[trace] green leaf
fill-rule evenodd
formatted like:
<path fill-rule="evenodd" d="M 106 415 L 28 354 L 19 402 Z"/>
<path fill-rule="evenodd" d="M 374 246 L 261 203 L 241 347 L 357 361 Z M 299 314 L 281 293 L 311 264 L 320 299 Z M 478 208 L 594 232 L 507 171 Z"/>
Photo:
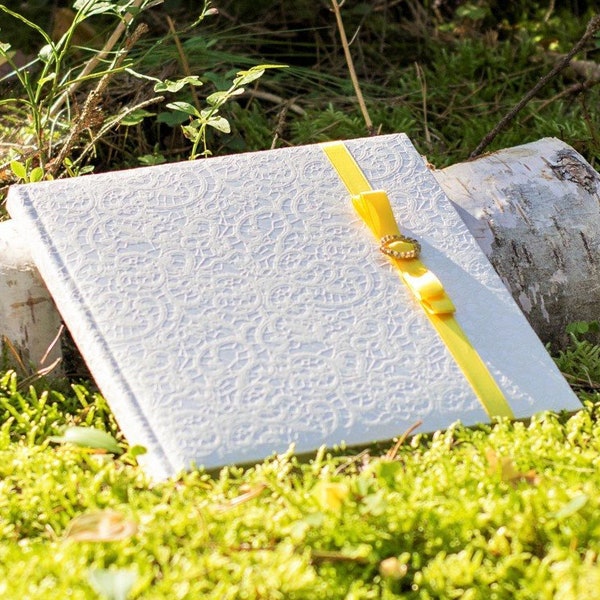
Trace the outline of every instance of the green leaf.
<path fill-rule="evenodd" d="M 210 95 L 206 99 L 207 103 L 213 106 L 220 106 L 232 97 L 243 94 L 246 90 L 243 88 L 236 88 L 236 89 L 225 91 L 217 91 Z"/>
<path fill-rule="evenodd" d="M 219 106 L 228 100 L 229 94 L 227 91 L 217 91 L 207 97 L 206 100 L 207 103 L 213 106 Z"/>
<path fill-rule="evenodd" d="M 273 69 L 277 69 L 288 68 L 288 65 L 268 63 L 264 63 L 266 64 L 262 64 L 251 67 L 252 68 L 247 71 L 250 72 L 256 71 L 260 70 L 261 71 Z"/>
<path fill-rule="evenodd" d="M 223 133 L 230 133 L 231 129 L 229 121 L 225 118 L 220 116 L 210 118 L 207 122 L 207 126 L 208 125 L 212 127 Z"/>
<path fill-rule="evenodd" d="M 487 7 L 482 7 L 467 3 L 467 4 L 459 7 L 456 11 L 456 16 L 467 19 L 474 20 L 484 19 L 488 15 L 488 11 Z"/>
<path fill-rule="evenodd" d="M 114 437 L 108 433 L 99 429 L 84 427 L 68 427 L 62 436 L 53 436 L 49 438 L 51 441 L 61 443 L 68 443 L 87 448 L 100 449 L 116 454 L 120 454 L 124 451 L 118 444 Z"/>
<path fill-rule="evenodd" d="M 258 70 L 254 71 L 250 70 L 248 71 L 242 71 L 238 73 L 238 77 L 234 78 L 233 84 L 236 86 L 244 86 L 260 78 L 264 74 L 264 70 Z"/>
<path fill-rule="evenodd" d="M 566 327 L 566 332 L 577 335 L 589 333 L 597 333 L 600 329 L 600 321 L 578 321 L 570 323 Z"/>
<path fill-rule="evenodd" d="M 567 325 L 565 329 L 566 329 L 567 333 L 576 334 L 584 334 L 588 332 L 589 328 L 587 321 L 577 321 L 571 323 Z"/>
<path fill-rule="evenodd" d="M 187 85 L 191 85 L 196 87 L 204 84 L 197 76 L 189 76 L 176 80 L 165 80 L 161 82 L 155 84 L 154 89 L 155 92 L 177 92 Z"/>
<path fill-rule="evenodd" d="M 147 453 L 147 448 L 141 445 L 135 445 L 129 448 L 129 455 L 133 457 L 144 455 Z"/>
<path fill-rule="evenodd" d="M 56 73 L 53 72 L 44 77 L 41 77 L 38 82 L 38 86 L 41 87 L 47 83 L 48 82 L 53 81 L 56 77 Z"/>
<path fill-rule="evenodd" d="M 577 495 L 573 498 L 564 506 L 556 512 L 553 516 L 558 520 L 562 520 L 578 512 L 582 508 L 586 505 L 589 500 L 589 495 L 582 493 Z"/>
<path fill-rule="evenodd" d="M 238 87 L 246 85 L 260 78 L 267 69 L 286 68 L 288 67 L 286 65 L 264 64 L 255 66 L 248 70 L 238 72 L 236 77 L 233 81 L 234 86 Z"/>
<path fill-rule="evenodd" d="M 163 112 L 159 113 L 156 119 L 157 123 L 163 123 L 171 127 L 174 127 L 180 125 L 185 122 L 188 118 L 186 114 L 179 111 L 173 112 Z"/>
<path fill-rule="evenodd" d="M 150 112 L 143 109 L 137 109 L 128 113 L 125 117 L 120 120 L 120 124 L 126 126 L 133 126 L 137 125 L 142 122 L 144 118 L 149 117 L 155 116 L 155 113 Z"/>
<path fill-rule="evenodd" d="M 114 12 L 116 2 L 100 1 L 96 1 L 90 2 L 90 0 L 76 0 L 73 5 L 74 10 L 81 11 L 86 17 L 94 15 L 107 13 L 110 12 Z"/>
<path fill-rule="evenodd" d="M 47 44 L 42 47 L 38 53 L 38 56 L 43 62 L 48 63 L 53 59 L 55 50 L 52 44 Z"/>
<path fill-rule="evenodd" d="M 11 170 L 18 179 L 25 181 L 27 180 L 27 173 L 26 166 L 22 163 L 18 161 L 11 161 L 10 166 Z"/>
<path fill-rule="evenodd" d="M 10 50 L 11 46 L 9 43 L 0 43 L 0 55 L 6 56 Z"/>
<path fill-rule="evenodd" d="M 138 162 L 143 165 L 148 166 L 163 164 L 166 162 L 166 159 L 163 155 L 147 154 L 138 157 Z"/>
<path fill-rule="evenodd" d="M 201 116 L 198 110 L 192 105 L 186 102 L 178 101 L 176 102 L 169 103 L 165 106 L 170 109 L 197 117 Z"/>
<path fill-rule="evenodd" d="M 38 182 L 42 180 L 44 176 L 44 172 L 42 168 L 38 166 L 34 168 L 31 172 L 29 176 L 29 181 L 33 183 Z"/>
<path fill-rule="evenodd" d="M 190 125 L 182 126 L 181 129 L 185 137 L 190 140 L 194 141 L 198 138 L 199 132 L 198 133 L 199 127 L 194 125 L 199 122 L 196 122 Z"/>

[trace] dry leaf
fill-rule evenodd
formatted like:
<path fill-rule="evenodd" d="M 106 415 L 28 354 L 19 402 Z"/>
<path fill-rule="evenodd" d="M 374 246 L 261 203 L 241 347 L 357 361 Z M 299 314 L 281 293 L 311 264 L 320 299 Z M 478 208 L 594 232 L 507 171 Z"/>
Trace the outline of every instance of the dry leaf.
<path fill-rule="evenodd" d="M 65 537 L 70 540 L 79 541 L 100 542 L 117 541 L 129 538 L 137 532 L 137 523 L 127 517 L 123 514 L 119 512 L 111 510 L 105 510 L 76 516 L 70 523 L 65 533 Z"/>
<path fill-rule="evenodd" d="M 486 457 L 489 465 L 488 470 L 488 474 L 498 474 L 503 481 L 513 484 L 523 481 L 536 486 L 539 482 L 539 477 L 535 471 L 531 470 L 526 472 L 519 472 L 511 458 L 498 455 L 493 449 L 489 448 L 486 451 Z"/>
<path fill-rule="evenodd" d="M 218 510 L 225 511 L 240 505 L 251 500 L 260 496 L 267 486 L 263 483 L 259 483 L 238 496 L 234 498 L 229 500 L 225 503 L 218 506 Z"/>
<path fill-rule="evenodd" d="M 317 500 L 323 509 L 338 512 L 341 508 L 345 500 L 349 494 L 349 490 L 347 486 L 342 483 L 335 483 L 328 481 L 319 481 L 315 487 L 314 492 Z"/>

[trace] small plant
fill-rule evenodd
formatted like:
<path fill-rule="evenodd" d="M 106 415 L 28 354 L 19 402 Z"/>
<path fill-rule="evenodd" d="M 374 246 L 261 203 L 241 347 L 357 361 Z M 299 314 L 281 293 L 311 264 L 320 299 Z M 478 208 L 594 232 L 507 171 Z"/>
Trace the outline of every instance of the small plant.
<path fill-rule="evenodd" d="M 598 334 L 600 330 L 600 323 L 596 321 L 579 321 L 571 324 L 566 328 L 571 340 L 568 347 L 557 354 L 555 360 L 559 368 L 573 388 L 584 398 L 598 401 L 600 392 L 600 345 L 598 345 Z"/>
<path fill-rule="evenodd" d="M 74 4 L 73 20 L 64 35 L 56 42 L 40 26 L 1 3 L 0 11 L 41 37 L 44 44 L 33 63 L 21 68 L 14 62 L 14 52 L 9 44 L 0 42 L 0 57 L 14 69 L 12 75 L 20 85 L 22 95 L 0 100 L 0 107 L 19 112 L 21 122 L 24 115 L 26 124 L 19 132 L 19 144 L 14 144 L 13 148 L 28 147 L 8 162 L 17 182 L 30 183 L 63 175 L 78 176 L 91 171 L 93 167 L 82 164 L 82 159 L 92 153 L 98 141 L 119 125 L 129 128 L 139 126 L 144 120 L 157 116 L 145 109 L 149 104 L 161 102 L 164 96 L 156 96 L 132 106 L 114 108 L 115 114 L 108 115 L 104 99 L 109 80 L 122 73 L 138 79 L 156 81 L 154 91 L 158 93 L 179 94 L 183 88 L 195 88 L 204 84 L 199 76 L 189 74 L 175 80 L 161 80 L 135 70 L 137 59 L 126 57 L 141 35 L 141 26 L 131 32 L 131 22 L 144 10 L 156 4 L 155 0 L 125 0 L 115 1 L 77 0 Z M 245 86 L 259 79 L 267 69 L 278 68 L 279 65 L 264 64 L 238 72 L 228 89 L 212 93 L 206 99 L 206 107 L 202 108 L 197 95 L 193 92 L 194 104 L 178 99 L 167 105 L 174 116 L 169 119 L 166 113 L 160 113 L 157 121 L 173 125 L 189 117 L 189 122 L 182 127 L 183 134 L 193 142 L 191 158 L 210 155 L 207 138 L 207 129 L 229 134 L 231 128 L 229 120 L 220 112 L 225 103 L 245 92 Z M 112 16 L 118 18 L 118 25 L 101 51 L 94 51 L 81 69 L 74 68 L 72 57 L 76 30 L 88 19 L 100 16 Z M 96 82 L 76 113 L 71 105 L 76 90 L 92 82 Z M 147 165 L 158 164 L 166 160 L 160 148 L 155 147 L 152 154 L 140 153 L 139 162 Z M 204 0 L 200 16 L 183 31 L 192 30 L 208 16 L 216 14 L 209 0 Z M 178 34 L 173 28 L 166 37 L 154 41 L 150 49 L 160 46 L 170 35 L 179 45 Z M 84 135 L 89 135 L 90 140 L 73 159 L 70 155 Z M 90 52 L 79 48 L 78 52 Z"/>
<path fill-rule="evenodd" d="M 10 44 L 0 42 L 0 57 L 12 67 L 14 76 L 20 85 L 23 95 L 19 97 L 0 100 L 0 106 L 11 106 L 16 109 L 24 109 L 28 125 L 23 133 L 24 139 L 35 147 L 34 155 L 27 158 L 22 169 L 16 164 L 16 174 L 22 181 L 37 181 L 43 178 L 37 169 L 44 173 L 47 165 L 55 153 L 55 146 L 59 136 L 67 130 L 70 116 L 62 114 L 62 107 L 68 104 L 69 96 L 76 87 L 83 82 L 98 78 L 114 69 L 114 62 L 103 66 L 102 72 L 94 73 L 82 71 L 79 75 L 75 73 L 70 58 L 75 33 L 78 27 L 91 16 L 111 14 L 119 19 L 131 18 L 131 11 L 142 10 L 147 3 L 134 0 L 123 2 L 97 2 L 93 0 L 79 0 L 74 4 L 75 12 L 71 23 L 67 30 L 58 41 L 53 41 L 48 33 L 37 24 L 14 11 L 4 4 L 0 4 L 0 11 L 36 33 L 42 39 L 43 44 L 34 62 L 21 68 L 14 62 Z M 113 62 L 118 56 L 118 52 L 113 55 Z"/>
<path fill-rule="evenodd" d="M 11 442 L 21 440 L 32 446 L 41 443 L 50 437 L 62 434 L 65 441 L 82 444 L 95 442 L 97 446 L 103 443 L 105 448 L 112 452 L 121 452 L 120 446 L 105 440 L 112 439 L 106 431 L 117 432 L 113 418 L 104 399 L 99 394 L 90 392 L 83 385 L 72 385 L 70 389 L 62 382 L 55 381 L 51 389 L 45 389 L 41 379 L 38 383 L 38 387 L 23 385 L 15 372 L 10 370 L 0 374 L 0 450 L 7 448 Z"/>
<path fill-rule="evenodd" d="M 217 91 L 211 94 L 206 98 L 207 108 L 201 109 L 187 102 L 179 101 L 168 103 L 167 107 L 174 111 L 188 115 L 190 119 L 190 123 L 181 127 L 185 136 L 194 143 L 189 158 L 194 159 L 200 156 L 208 157 L 211 153 L 207 145 L 207 131 L 209 127 L 223 133 L 230 133 L 231 129 L 229 121 L 219 113 L 222 106 L 232 99 L 245 92 L 245 86 L 259 79 L 267 69 L 282 68 L 282 65 L 265 64 L 254 66 L 247 70 L 238 72 L 231 85 L 227 90 Z M 177 92 L 185 85 L 199 86 L 203 83 L 196 77 L 188 77 L 172 82 L 162 82 L 155 85 L 155 92 Z M 201 144 L 202 148 L 198 153 L 198 148 Z"/>
<path fill-rule="evenodd" d="M 11 170 L 16 177 L 19 183 L 32 183 L 40 181 L 44 178 L 44 170 L 41 166 L 32 167 L 32 160 L 30 156 L 23 162 L 15 160 L 11 161 L 10 166 Z"/>

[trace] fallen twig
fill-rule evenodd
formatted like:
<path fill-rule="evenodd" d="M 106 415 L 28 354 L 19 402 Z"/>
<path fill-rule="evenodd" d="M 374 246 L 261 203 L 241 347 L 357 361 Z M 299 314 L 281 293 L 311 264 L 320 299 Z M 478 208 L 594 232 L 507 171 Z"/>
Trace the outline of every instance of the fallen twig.
<path fill-rule="evenodd" d="M 346 562 L 362 564 L 368 564 L 369 560 L 363 556 L 355 556 L 344 553 L 340 551 L 321 550 L 311 549 L 310 556 L 311 563 L 332 562 Z"/>
<path fill-rule="evenodd" d="M 422 425 L 422 421 L 419 420 L 408 428 L 400 437 L 396 442 L 394 446 L 387 452 L 384 458 L 390 461 L 395 460 L 396 457 L 399 450 L 402 445 L 406 440 L 416 429 Z"/>
<path fill-rule="evenodd" d="M 600 383 L 595 382 L 590 379 L 586 379 L 569 374 L 570 373 L 561 372 L 562 374 L 568 381 L 571 386 L 578 389 L 587 389 L 591 391 L 595 391 L 600 390 Z"/>
<path fill-rule="evenodd" d="M 480 143 L 470 155 L 470 158 L 474 158 L 480 155 L 483 151 L 495 138 L 500 133 L 509 125 L 516 116 L 540 90 L 543 87 L 561 71 L 567 67 L 573 58 L 583 47 L 600 29 L 600 15 L 596 15 L 590 19 L 584 34 L 568 53 L 554 66 L 552 70 L 540 79 L 523 97 L 498 123 L 483 139 Z"/>
<path fill-rule="evenodd" d="M 578 94 L 587 90 L 600 83 L 600 80 L 595 80 L 591 79 L 583 82 L 579 82 L 572 85 L 550 98 L 540 103 L 536 110 L 536 113 L 528 115 L 520 122 L 524 125 L 545 108 L 554 102 L 566 96 Z"/>

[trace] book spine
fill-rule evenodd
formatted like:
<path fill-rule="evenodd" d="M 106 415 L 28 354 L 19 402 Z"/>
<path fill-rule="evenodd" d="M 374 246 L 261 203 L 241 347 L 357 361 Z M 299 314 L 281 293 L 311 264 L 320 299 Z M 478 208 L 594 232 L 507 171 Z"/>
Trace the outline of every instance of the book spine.
<path fill-rule="evenodd" d="M 74 340 L 79 347 L 85 347 L 86 356 L 93 357 L 93 376 L 102 393 L 111 400 L 111 408 L 118 423 L 128 423 L 128 443 L 145 447 L 149 453 L 140 457 L 152 479 L 161 480 L 173 475 L 177 471 L 165 452 L 147 416 L 136 398 L 100 332 L 93 316 L 86 306 L 83 295 L 69 272 L 35 208 L 35 204 L 29 193 L 29 185 L 11 187 L 7 200 L 7 210 L 29 243 L 33 259 Z M 32 184 L 40 187 L 45 184 Z M 51 193 L 57 193 L 55 187 Z"/>

